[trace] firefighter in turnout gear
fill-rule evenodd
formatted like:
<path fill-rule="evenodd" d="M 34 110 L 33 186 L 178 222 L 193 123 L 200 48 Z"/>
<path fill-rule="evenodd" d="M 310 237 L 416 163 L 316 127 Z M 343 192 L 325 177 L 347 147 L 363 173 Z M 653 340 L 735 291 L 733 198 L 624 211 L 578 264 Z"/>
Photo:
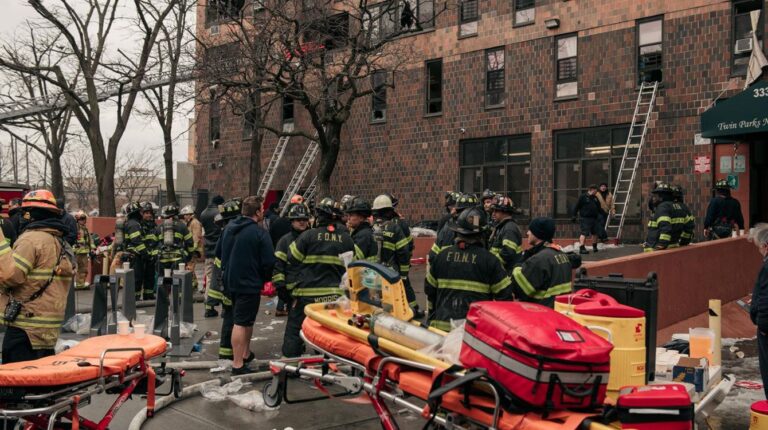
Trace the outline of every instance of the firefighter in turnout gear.
<path fill-rule="evenodd" d="M 646 240 L 643 246 L 645 252 L 650 252 L 656 250 L 663 250 L 669 248 L 673 243 L 676 247 L 680 237 L 684 223 L 679 219 L 682 212 L 682 206 L 673 202 L 673 189 L 668 183 L 659 183 L 652 192 L 655 209 L 648 224 L 648 232 Z"/>
<path fill-rule="evenodd" d="M 487 228 L 487 216 L 483 209 L 475 207 L 463 212 L 451 227 L 457 234 L 456 244 L 446 248 L 436 256 L 434 263 L 430 265 L 425 284 L 425 290 L 428 300 L 429 326 L 446 331 L 451 331 L 451 320 L 465 319 L 471 304 L 476 301 L 499 300 L 513 300 L 513 295 L 510 287 L 511 281 L 498 258 L 485 249 L 482 236 Z"/>
<path fill-rule="evenodd" d="M 288 271 L 295 274 L 295 283 L 286 286 L 291 295 L 292 303 L 289 309 L 282 349 L 282 354 L 286 357 L 297 357 L 303 353 L 304 343 L 298 334 L 305 317 L 304 308 L 307 304 L 334 301 L 343 293 L 340 287 L 341 277 L 347 271 L 340 255 L 350 252 L 359 260 L 361 253 L 346 230 L 339 222 L 342 214 L 339 203 L 327 196 L 317 204 L 315 227 L 304 232 L 289 246 L 288 259 Z"/>
<path fill-rule="evenodd" d="M 231 297 L 226 285 L 223 281 L 221 266 L 221 241 L 218 240 L 214 252 L 215 257 L 214 262 L 217 268 L 218 283 L 221 285 L 221 291 L 217 295 L 220 299 L 222 306 L 222 322 L 220 342 L 218 353 L 218 358 L 232 360 L 234 357 L 231 340 L 231 337 L 234 324 L 234 317 Z M 225 202 L 219 208 L 219 214 L 215 219 L 222 232 L 228 223 L 238 217 L 241 211 L 241 201 L 238 197 Z"/>
<path fill-rule="evenodd" d="M 673 186 L 673 196 L 674 202 L 680 206 L 680 215 L 682 218 L 682 230 L 680 234 L 679 246 L 686 246 L 691 243 L 695 230 L 695 218 L 689 208 L 684 202 L 684 194 L 683 189 L 679 186 Z"/>
<path fill-rule="evenodd" d="M 144 235 L 144 231 L 141 223 L 142 217 L 141 213 L 142 207 L 139 202 L 129 202 L 124 209 L 124 220 L 118 220 L 116 227 L 116 241 L 117 247 L 115 257 L 112 264 L 113 268 L 119 266 L 121 262 L 130 262 L 131 267 L 135 273 L 135 280 L 143 279 L 148 274 L 144 271 L 154 272 L 155 267 L 146 267 L 145 262 L 150 252 L 146 245 Z M 142 288 L 142 282 L 136 282 L 135 287 L 135 294 L 137 298 L 141 298 Z"/>
<path fill-rule="evenodd" d="M 177 205 L 170 204 L 163 207 L 161 211 L 161 217 L 164 221 L 161 225 L 161 243 L 159 257 L 158 261 L 160 269 L 170 269 L 177 270 L 180 263 L 187 263 L 195 249 L 192 235 L 185 224 L 178 219 L 179 209 Z"/>
<path fill-rule="evenodd" d="M 514 267 L 522 263 L 522 235 L 519 227 L 512 218 L 515 208 L 510 198 L 501 195 L 497 195 L 492 204 L 492 212 L 495 223 L 489 242 L 490 252 L 500 260 L 507 273 L 511 275 Z"/>
<path fill-rule="evenodd" d="M 413 308 L 417 315 L 421 313 L 418 308 L 415 294 L 408 278 L 410 267 L 412 237 L 405 230 L 394 208 L 394 204 L 390 196 L 383 194 L 375 198 L 372 207 L 372 213 L 375 220 L 373 228 L 375 239 L 377 243 L 379 263 L 391 268 L 399 273 L 403 281 L 406 294 L 409 305 Z"/>
<path fill-rule="evenodd" d="M 428 255 L 428 260 L 431 265 L 435 258 L 443 249 L 453 246 L 456 234 L 453 225 L 463 211 L 473 207 L 478 206 L 478 200 L 473 194 L 463 194 L 458 197 L 452 219 L 448 221 L 438 233 L 436 240 L 431 249 Z"/>
<path fill-rule="evenodd" d="M 709 240 L 713 240 L 731 237 L 734 228 L 736 227 L 742 232 L 745 228 L 744 219 L 739 201 L 731 196 L 731 188 L 726 179 L 722 179 L 717 181 L 714 187 L 716 195 L 710 201 L 706 213 L 704 221 L 704 234 Z"/>
<path fill-rule="evenodd" d="M 212 199 L 211 203 L 203 211 L 200 216 L 200 220 L 204 230 L 205 275 L 206 279 L 205 286 L 205 318 L 211 318 L 219 316 L 216 306 L 221 305 L 222 293 L 222 289 L 219 270 L 215 263 L 215 250 L 216 244 L 221 234 L 221 228 L 216 221 L 217 217 L 221 218 L 219 207 L 224 204 L 224 198 L 218 195 Z"/>
<path fill-rule="evenodd" d="M 156 223 L 155 211 L 151 202 L 143 202 L 141 205 L 141 213 L 142 217 L 141 224 L 144 243 L 146 247 L 146 253 L 142 258 L 142 266 L 147 269 L 143 271 L 141 278 L 136 277 L 137 291 L 143 291 L 144 299 L 151 300 L 155 298 L 154 294 L 156 281 L 156 274 L 157 260 L 159 253 L 159 229 Z"/>
<path fill-rule="evenodd" d="M 275 315 L 278 316 L 288 316 L 287 305 L 293 301 L 290 291 L 295 285 L 296 281 L 296 277 L 295 272 L 296 266 L 288 266 L 288 259 L 289 247 L 301 234 L 309 228 L 309 209 L 303 204 L 291 204 L 288 210 L 287 217 L 291 222 L 291 231 L 285 235 L 279 240 L 275 249 L 275 254 L 276 260 L 273 271 L 272 281 L 277 291 L 279 301 Z"/>
<path fill-rule="evenodd" d="M 77 274 L 75 284 L 75 289 L 88 289 L 90 285 L 87 278 L 91 259 L 94 255 L 94 252 L 96 248 L 90 233 L 86 226 L 87 215 L 81 210 L 74 214 L 77 224 L 78 230 L 76 243 L 74 247 L 74 251 L 76 256 L 77 266 Z"/>
<path fill-rule="evenodd" d="M 344 209 L 347 216 L 347 226 L 351 233 L 351 237 L 362 253 L 362 259 L 372 262 L 377 262 L 379 248 L 374 236 L 373 230 L 368 220 L 372 213 L 372 209 L 370 203 L 361 197 L 355 197 Z"/>
<path fill-rule="evenodd" d="M 60 217 L 61 213 L 51 192 L 47 190 L 34 190 L 24 196 L 21 209 L 27 222 L 26 227 L 15 243 L 12 249 L 0 232 L 0 308 L 5 311 L 0 323 L 6 327 L 2 345 L 2 360 L 4 364 L 33 360 L 54 354 L 54 347 L 58 339 L 64 316 L 67 299 L 75 268 L 75 258 L 72 248 L 62 239 L 67 229 Z"/>
<path fill-rule="evenodd" d="M 559 246 L 551 243 L 555 233 L 555 222 L 550 218 L 543 217 L 532 220 L 528 227 L 527 239 L 531 247 L 524 252 L 522 265 L 515 267 L 512 272 L 513 290 L 517 300 L 538 303 L 553 308 L 555 296 L 571 292 L 572 270 L 581 266 L 581 257 L 577 254 L 565 254 Z"/>
<path fill-rule="evenodd" d="M 191 205 L 187 205 L 178 213 L 182 216 L 187 227 L 192 236 L 193 244 L 193 250 L 190 255 L 189 261 L 186 269 L 192 273 L 193 281 L 193 288 L 197 290 L 199 284 L 197 278 L 196 270 L 196 265 L 202 262 L 204 252 L 203 245 L 203 228 L 201 222 L 197 220 L 194 214 L 194 210 Z"/>
<path fill-rule="evenodd" d="M 436 234 L 437 233 L 442 230 L 446 223 L 455 217 L 456 204 L 457 200 L 461 197 L 461 193 L 453 191 L 447 191 L 445 195 L 445 208 L 446 214 L 441 217 L 438 223 Z"/>

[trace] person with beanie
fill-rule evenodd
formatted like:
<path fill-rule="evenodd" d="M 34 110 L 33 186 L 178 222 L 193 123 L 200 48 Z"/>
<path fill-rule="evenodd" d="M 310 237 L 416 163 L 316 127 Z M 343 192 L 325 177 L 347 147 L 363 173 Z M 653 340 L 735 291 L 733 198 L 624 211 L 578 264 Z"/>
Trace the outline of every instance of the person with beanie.
<path fill-rule="evenodd" d="M 582 264 L 578 255 L 571 255 L 564 253 L 558 245 L 552 243 L 556 228 L 554 219 L 546 217 L 540 217 L 532 220 L 528 227 L 527 238 L 530 248 L 523 253 L 523 264 L 514 268 L 512 274 L 512 287 L 517 300 L 538 303 L 553 308 L 555 296 L 568 293 L 572 290 L 572 269 L 579 267 Z"/>

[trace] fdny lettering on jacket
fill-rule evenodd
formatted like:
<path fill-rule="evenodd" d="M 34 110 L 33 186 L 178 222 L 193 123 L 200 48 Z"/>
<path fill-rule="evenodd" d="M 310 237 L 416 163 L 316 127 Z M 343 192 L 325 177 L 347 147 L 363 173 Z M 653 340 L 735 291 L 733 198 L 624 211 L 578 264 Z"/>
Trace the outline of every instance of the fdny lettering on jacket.
<path fill-rule="evenodd" d="M 326 242 L 337 242 L 341 243 L 343 242 L 342 237 L 339 233 L 335 233 L 329 232 L 325 231 L 327 232 L 318 232 L 317 235 L 317 241 Z"/>
<path fill-rule="evenodd" d="M 446 260 L 449 262 L 472 264 L 474 265 L 477 264 L 477 254 L 465 252 L 448 251 L 446 255 Z"/>

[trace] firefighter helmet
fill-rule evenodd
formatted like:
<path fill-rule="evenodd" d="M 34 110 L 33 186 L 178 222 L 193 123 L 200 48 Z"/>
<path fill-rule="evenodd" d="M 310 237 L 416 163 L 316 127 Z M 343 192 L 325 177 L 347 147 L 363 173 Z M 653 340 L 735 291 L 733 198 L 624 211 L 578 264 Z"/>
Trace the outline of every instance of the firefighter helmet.
<path fill-rule="evenodd" d="M 672 188 L 672 193 L 674 198 L 678 199 L 682 199 L 684 194 L 684 191 L 682 187 L 678 185 L 673 185 Z"/>
<path fill-rule="evenodd" d="M 377 211 L 387 209 L 394 209 L 394 204 L 391 198 L 388 194 L 383 194 L 376 197 L 373 202 L 372 209 L 373 211 Z"/>
<path fill-rule="evenodd" d="M 161 210 L 161 218 L 166 219 L 174 217 L 179 215 L 179 209 L 178 205 L 172 203 L 163 207 Z"/>
<path fill-rule="evenodd" d="M 222 216 L 222 220 L 229 220 L 235 218 L 240 215 L 241 210 L 241 206 L 239 198 L 234 198 L 227 201 L 223 204 L 219 206 L 219 211 Z"/>
<path fill-rule="evenodd" d="M 455 222 L 450 224 L 450 228 L 457 233 L 464 235 L 474 235 L 483 233 L 487 228 L 487 215 L 484 210 L 483 210 L 478 207 L 474 207 L 463 211 Z"/>
<path fill-rule="evenodd" d="M 390 193 L 385 193 L 384 196 L 385 194 L 389 198 L 392 203 L 392 208 L 396 208 L 397 207 L 399 203 L 399 199 Z"/>
<path fill-rule="evenodd" d="M 41 189 L 32 191 L 31 191 L 24 196 L 22 202 L 22 208 L 28 209 L 37 208 L 48 210 L 59 214 L 61 210 L 57 205 L 57 203 L 53 193 L 45 189 Z"/>
<path fill-rule="evenodd" d="M 141 212 L 152 212 L 154 216 L 154 207 L 152 203 L 152 202 L 147 201 L 141 203 Z"/>
<path fill-rule="evenodd" d="M 344 195 L 340 201 L 340 204 L 342 211 L 346 212 L 346 210 L 348 206 L 356 197 L 357 196 L 348 195 Z"/>
<path fill-rule="evenodd" d="M 661 194 L 663 193 L 668 194 L 672 194 L 673 192 L 673 188 L 670 184 L 662 182 L 661 182 L 656 185 L 656 186 L 652 192 L 653 193 Z"/>
<path fill-rule="evenodd" d="M 493 199 L 496 197 L 496 193 L 495 193 L 489 189 L 485 189 L 482 194 L 480 200 L 483 202 L 488 199 Z"/>
<path fill-rule="evenodd" d="M 78 210 L 73 215 L 76 220 L 80 220 L 87 219 L 87 214 L 82 210 Z"/>
<path fill-rule="evenodd" d="M 179 213 L 179 215 L 193 215 L 194 213 L 194 209 L 191 205 L 187 205 L 183 207 Z"/>
<path fill-rule="evenodd" d="M 476 196 L 472 194 L 462 194 L 460 198 L 457 199 L 456 207 L 458 210 L 462 210 L 470 208 L 478 205 L 478 201 Z"/>
<path fill-rule="evenodd" d="M 340 216 L 342 214 L 341 209 L 341 205 L 331 197 L 325 197 L 316 205 L 315 210 L 317 214 L 323 214 L 332 217 Z"/>
<path fill-rule="evenodd" d="M 370 216 L 372 212 L 372 208 L 370 203 L 364 199 L 360 197 L 355 197 L 345 208 L 345 213 L 349 214 L 354 213 L 360 214 L 364 216 Z"/>
<path fill-rule="evenodd" d="M 123 207 L 123 211 L 126 216 L 128 216 L 137 213 L 142 210 L 142 205 L 137 201 L 133 201 L 128 203 Z"/>
<path fill-rule="evenodd" d="M 308 208 L 303 204 L 291 204 L 288 209 L 287 218 L 290 220 L 309 220 L 310 217 Z"/>
<path fill-rule="evenodd" d="M 714 189 L 719 190 L 730 190 L 731 186 L 730 185 L 726 179 L 721 179 L 715 182 Z"/>
<path fill-rule="evenodd" d="M 516 208 L 511 198 L 507 196 L 500 195 L 496 195 L 492 205 L 492 209 L 498 211 L 512 213 L 516 212 Z"/>

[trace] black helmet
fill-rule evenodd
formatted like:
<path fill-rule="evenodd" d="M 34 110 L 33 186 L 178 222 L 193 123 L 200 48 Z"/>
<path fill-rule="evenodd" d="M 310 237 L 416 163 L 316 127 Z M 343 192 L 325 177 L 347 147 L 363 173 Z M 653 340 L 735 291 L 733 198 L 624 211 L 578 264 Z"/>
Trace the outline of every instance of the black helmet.
<path fill-rule="evenodd" d="M 241 211 L 240 198 L 234 198 L 227 201 L 223 204 L 219 206 L 219 211 L 222 216 L 222 220 L 230 220 L 239 216 Z"/>
<path fill-rule="evenodd" d="M 127 203 L 124 207 L 124 214 L 127 216 L 140 212 L 142 208 L 141 204 L 137 201 Z"/>
<path fill-rule="evenodd" d="M 352 201 L 348 203 L 345 209 L 345 213 L 349 214 L 354 213 L 360 214 L 364 216 L 370 216 L 372 212 L 372 207 L 370 203 L 366 200 L 360 197 L 355 197 Z"/>
<path fill-rule="evenodd" d="M 478 201 L 477 197 L 473 194 L 462 194 L 457 200 L 456 207 L 458 210 L 462 210 L 474 207 L 478 205 Z"/>
<path fill-rule="evenodd" d="M 174 204 L 170 204 L 165 206 L 161 209 L 161 218 L 165 219 L 175 217 L 179 215 L 179 209 L 178 205 Z"/>
<path fill-rule="evenodd" d="M 673 185 L 672 188 L 672 193 L 674 198 L 677 199 L 682 199 L 684 194 L 684 192 L 681 186 L 677 185 Z"/>
<path fill-rule="evenodd" d="M 309 215 L 309 209 L 303 204 L 295 203 L 290 205 L 288 210 L 287 217 L 290 220 L 309 220 L 310 216 Z"/>
<path fill-rule="evenodd" d="M 489 199 L 493 199 L 496 197 L 496 193 L 495 193 L 489 189 L 485 189 L 482 194 L 480 200 L 484 202 L 485 200 Z"/>
<path fill-rule="evenodd" d="M 344 195 L 340 201 L 340 205 L 343 212 L 347 212 L 347 209 L 349 205 L 356 197 L 357 196 L 349 195 Z"/>
<path fill-rule="evenodd" d="M 463 211 L 455 222 L 450 225 L 451 230 L 462 235 L 473 235 L 482 234 L 487 228 L 487 215 L 484 210 L 478 207 L 473 207 Z"/>
<path fill-rule="evenodd" d="M 719 190 L 730 190 L 731 188 L 727 180 L 725 179 L 721 179 L 715 182 L 714 189 Z"/>
<path fill-rule="evenodd" d="M 331 197 L 325 197 L 316 205 L 315 210 L 318 215 L 322 214 L 331 217 L 337 217 L 342 215 L 340 204 Z"/>
<path fill-rule="evenodd" d="M 497 210 L 502 212 L 515 213 L 516 209 L 514 204 L 511 198 L 506 196 L 500 195 L 496 195 L 493 202 L 492 207 L 493 210 Z"/>
<path fill-rule="evenodd" d="M 652 193 L 663 194 L 661 193 L 669 194 L 673 194 L 673 187 L 669 184 L 663 182 L 659 182 L 656 186 L 652 192 Z"/>
<path fill-rule="evenodd" d="M 141 203 L 141 212 L 152 212 L 154 215 L 154 207 L 151 202 L 147 201 Z"/>

